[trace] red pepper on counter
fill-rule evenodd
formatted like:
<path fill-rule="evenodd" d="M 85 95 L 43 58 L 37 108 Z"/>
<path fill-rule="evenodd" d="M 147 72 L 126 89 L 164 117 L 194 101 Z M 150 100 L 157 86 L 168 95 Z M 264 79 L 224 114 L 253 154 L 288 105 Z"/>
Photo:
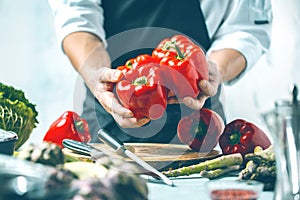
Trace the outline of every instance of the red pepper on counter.
<path fill-rule="evenodd" d="M 216 113 L 209 109 L 203 108 L 200 110 L 195 111 L 191 114 L 182 118 L 179 122 L 177 130 L 177 134 L 181 142 L 188 145 L 192 149 L 196 151 L 203 152 L 210 152 L 217 144 L 219 140 L 219 137 L 223 131 L 224 126 L 224 122 L 220 116 Z"/>
<path fill-rule="evenodd" d="M 208 64 L 206 60 L 205 55 L 202 49 L 198 46 L 194 44 L 191 40 L 186 37 L 182 35 L 176 35 L 169 39 L 164 39 L 152 53 L 152 57 L 160 62 L 160 65 L 168 66 L 175 70 L 171 70 L 172 82 L 167 85 L 175 85 L 169 89 L 173 90 L 178 98 L 181 99 L 187 96 L 191 97 L 196 98 L 200 92 L 199 82 L 204 79 L 205 80 L 209 80 L 208 68 Z"/>
<path fill-rule="evenodd" d="M 220 137 L 219 139 L 219 143 L 222 150 L 223 154 L 227 154 L 240 153 L 243 155 L 254 152 L 253 151 L 256 146 L 260 146 L 264 149 L 268 148 L 271 144 L 270 140 L 264 132 L 254 124 L 242 119 L 236 119 L 226 125 L 224 131 Z"/>
<path fill-rule="evenodd" d="M 116 92 L 119 99 L 123 106 L 127 108 L 133 112 L 135 118 L 139 119 L 144 117 L 152 119 L 157 119 L 161 117 L 164 113 L 166 108 L 167 102 L 167 96 L 168 90 L 163 85 L 162 81 L 163 73 L 163 69 L 153 63 L 143 65 L 133 68 L 124 74 L 123 79 L 116 84 Z"/>
<path fill-rule="evenodd" d="M 81 118 L 80 117 L 76 112 L 70 111 L 66 111 L 55 121 L 52 123 L 49 129 L 46 133 L 44 137 L 43 141 L 51 142 L 63 147 L 62 143 L 63 139 L 71 139 L 83 142 L 89 142 L 91 139 L 91 134 L 90 134 L 88 125 L 85 119 Z"/>

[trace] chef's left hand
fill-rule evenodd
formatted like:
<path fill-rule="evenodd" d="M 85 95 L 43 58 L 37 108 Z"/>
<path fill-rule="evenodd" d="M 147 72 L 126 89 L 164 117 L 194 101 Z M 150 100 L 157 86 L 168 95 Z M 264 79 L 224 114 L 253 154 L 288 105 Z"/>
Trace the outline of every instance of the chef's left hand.
<path fill-rule="evenodd" d="M 182 101 L 184 104 L 192 109 L 196 110 L 200 110 L 203 106 L 205 102 L 208 98 L 213 96 L 217 94 L 217 91 L 219 86 L 222 82 L 222 78 L 216 64 L 210 61 L 208 61 L 209 67 L 209 79 L 208 81 L 204 80 L 200 81 L 199 85 L 201 89 L 202 90 L 197 99 L 195 99 L 191 97 L 185 97 Z M 176 98 L 175 99 L 173 93 L 169 95 L 168 103 L 170 104 L 179 103 L 177 99 Z"/>
<path fill-rule="evenodd" d="M 185 105 L 191 108 L 191 109 L 198 110 L 202 108 L 205 102 L 208 98 L 213 96 L 217 94 L 218 88 L 219 86 L 222 82 L 222 78 L 217 66 L 214 62 L 208 61 L 209 67 L 209 79 L 208 81 L 204 80 L 200 81 L 199 85 L 201 89 L 202 90 L 197 99 L 194 99 L 190 97 L 185 97 L 182 101 Z"/>

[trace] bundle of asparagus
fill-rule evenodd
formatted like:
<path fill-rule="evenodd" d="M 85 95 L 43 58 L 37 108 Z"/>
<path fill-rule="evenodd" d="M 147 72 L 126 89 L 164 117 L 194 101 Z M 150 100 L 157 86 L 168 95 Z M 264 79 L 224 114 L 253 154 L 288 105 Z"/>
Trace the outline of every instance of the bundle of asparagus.
<path fill-rule="evenodd" d="M 272 146 L 264 150 L 259 146 L 255 147 L 255 148 L 253 153 L 247 154 L 245 155 L 245 159 L 249 161 L 246 163 L 246 167 L 239 173 L 239 178 L 249 180 L 247 179 L 256 180 L 264 183 L 264 189 L 265 191 L 274 190 L 276 179 L 276 165 L 275 154 Z"/>
<path fill-rule="evenodd" d="M 241 164 L 243 163 L 243 158 L 241 154 L 239 153 L 235 153 L 237 154 L 224 155 L 214 159 L 205 161 L 198 164 L 193 165 L 176 169 L 171 170 L 163 172 L 166 176 L 173 177 L 188 175 L 200 173 L 201 176 L 206 178 L 213 179 L 225 174 L 239 169 Z"/>
<path fill-rule="evenodd" d="M 255 180 L 264 183 L 264 190 L 274 190 L 276 179 L 276 165 L 275 154 L 273 150 L 273 146 L 271 146 L 264 151 L 262 147 L 258 146 L 254 148 L 254 152 L 245 155 L 244 157 L 239 153 L 224 155 L 214 159 L 205 161 L 198 164 L 162 172 L 169 177 L 174 177 L 183 176 L 200 173 L 201 176 L 206 178 L 213 179 L 229 173 L 230 172 L 236 171 L 244 167 L 239 173 L 239 179 L 251 180 Z"/>

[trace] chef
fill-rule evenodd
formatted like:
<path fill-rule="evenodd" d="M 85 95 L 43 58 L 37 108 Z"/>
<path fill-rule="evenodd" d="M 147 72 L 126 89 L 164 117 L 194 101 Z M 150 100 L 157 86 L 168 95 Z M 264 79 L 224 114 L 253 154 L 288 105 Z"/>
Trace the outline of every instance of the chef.
<path fill-rule="evenodd" d="M 98 141 L 96 134 L 99 128 L 105 128 L 124 142 L 149 142 L 178 143 L 179 141 L 176 135 L 178 121 L 185 115 L 193 110 L 198 110 L 204 107 L 214 110 L 225 120 L 224 110 L 220 100 L 222 89 L 222 84 L 232 84 L 250 70 L 258 59 L 269 47 L 270 25 L 271 20 L 260 19 L 251 17 L 258 9 L 253 2 L 259 1 L 236 0 L 223 0 L 219 1 L 203 0 L 191 0 L 187 1 L 179 0 L 128 0 L 124 1 L 116 0 L 48 0 L 55 16 L 56 33 L 63 50 L 84 81 L 86 88 L 86 94 L 84 98 L 82 116 L 88 121 L 90 130 L 93 135 L 93 143 Z M 197 99 L 185 97 L 180 104 L 171 97 L 164 116 L 156 121 L 145 118 L 139 119 L 134 118 L 132 112 L 121 105 L 113 91 L 115 83 L 122 79 L 122 74 L 116 67 L 125 63 L 128 59 L 133 58 L 140 54 L 146 53 L 150 54 L 160 41 L 180 33 L 188 37 L 205 50 L 209 66 L 210 80 L 198 82 L 203 92 Z M 270 3 L 267 1 L 260 1 L 260 5 Z"/>

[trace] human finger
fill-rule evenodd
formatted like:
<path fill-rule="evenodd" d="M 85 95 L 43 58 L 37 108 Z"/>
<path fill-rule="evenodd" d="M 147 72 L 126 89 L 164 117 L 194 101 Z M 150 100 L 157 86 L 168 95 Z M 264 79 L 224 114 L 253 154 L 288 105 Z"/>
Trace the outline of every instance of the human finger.
<path fill-rule="evenodd" d="M 186 97 L 182 99 L 182 103 L 183 103 L 188 107 L 195 110 L 199 110 L 204 106 L 206 99 L 207 101 L 208 96 L 204 95 L 201 95 L 198 99 L 194 99 L 191 97 Z"/>
<path fill-rule="evenodd" d="M 107 67 L 103 67 L 99 69 L 98 68 L 99 77 L 99 81 L 102 82 L 117 82 L 122 78 L 123 74 L 120 70 L 108 68 Z"/>
<path fill-rule="evenodd" d="M 137 128 L 142 126 L 146 124 L 150 121 L 150 119 L 144 118 L 140 119 L 132 118 L 121 117 L 123 116 L 118 115 L 115 113 L 112 114 L 112 115 L 116 122 L 123 128 Z"/>
<path fill-rule="evenodd" d="M 128 109 L 124 107 L 120 104 L 118 100 L 112 92 L 108 91 L 103 91 L 96 96 L 98 100 L 108 113 L 113 114 L 111 113 L 115 113 L 120 116 L 129 118 L 133 116 L 133 113 Z"/>

